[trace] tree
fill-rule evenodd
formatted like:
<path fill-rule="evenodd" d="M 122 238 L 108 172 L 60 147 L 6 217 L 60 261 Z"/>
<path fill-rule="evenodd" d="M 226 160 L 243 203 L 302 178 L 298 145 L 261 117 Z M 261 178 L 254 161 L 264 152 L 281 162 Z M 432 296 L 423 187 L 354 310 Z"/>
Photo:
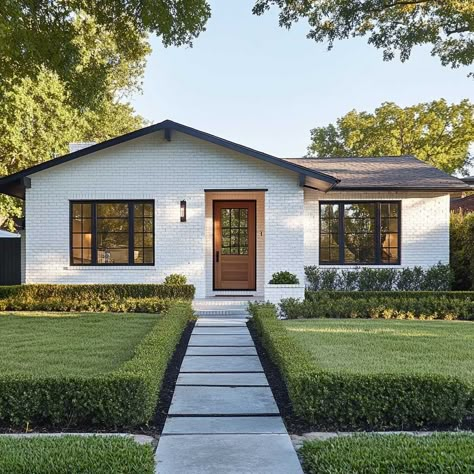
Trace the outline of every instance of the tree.
<path fill-rule="evenodd" d="M 307 150 L 309 154 L 323 157 L 338 156 L 342 157 L 355 156 L 413 155 L 448 173 L 465 170 L 473 160 L 470 145 L 474 140 L 474 105 L 465 99 L 458 104 L 450 105 L 443 99 L 428 103 L 421 103 L 410 107 L 402 108 L 391 102 L 383 103 L 374 113 L 351 111 L 341 118 L 334 124 L 313 129 L 311 133 L 311 143 Z"/>
<path fill-rule="evenodd" d="M 259 16 L 275 4 L 280 10 L 279 21 L 280 25 L 289 28 L 300 19 L 306 19 L 311 27 L 307 37 L 320 42 L 327 41 L 330 50 L 338 39 L 368 36 L 368 43 L 383 50 L 384 60 L 392 60 L 398 51 L 401 61 L 407 61 L 414 46 L 426 44 L 432 45 L 431 54 L 439 57 L 443 65 L 449 65 L 454 68 L 472 64 L 474 60 L 474 2 L 470 0 L 311 0 L 305 1 L 283 0 L 256 0 L 253 12 Z"/>
<path fill-rule="evenodd" d="M 42 68 L 35 79 L 27 77 L 22 80 L 4 83 L 0 90 L 0 176 L 11 174 L 23 169 L 43 162 L 68 152 L 68 143 L 76 141 L 102 141 L 141 127 L 145 121 L 139 116 L 135 115 L 130 105 L 106 98 L 93 109 L 78 110 L 70 103 L 68 90 L 57 74 Z M 13 225 L 12 218 L 21 216 L 22 207 L 20 201 L 0 194 L 0 216 L 8 216 L 8 225 L 11 229 Z"/>
<path fill-rule="evenodd" d="M 459 290 L 474 290 L 474 254 L 473 250 L 474 246 L 474 213 L 451 212 L 450 231 L 450 264 L 454 274 L 454 289 Z"/>
<path fill-rule="evenodd" d="M 91 106 L 94 101 L 100 102 L 103 95 L 110 91 L 111 82 L 119 78 L 116 88 L 129 88 L 136 84 L 134 80 L 141 77 L 140 73 L 128 73 L 122 68 L 143 69 L 144 59 L 150 50 L 146 36 L 153 33 L 161 37 L 165 45 L 179 45 L 188 44 L 203 31 L 211 10 L 205 0 L 103 0 L 99 2 L 86 0 L 3 0 L 0 4 L 0 69 L 3 80 L 28 76 L 34 79 L 43 66 L 57 74 L 71 92 L 70 99 L 75 100 L 79 106 L 84 105 Z"/>

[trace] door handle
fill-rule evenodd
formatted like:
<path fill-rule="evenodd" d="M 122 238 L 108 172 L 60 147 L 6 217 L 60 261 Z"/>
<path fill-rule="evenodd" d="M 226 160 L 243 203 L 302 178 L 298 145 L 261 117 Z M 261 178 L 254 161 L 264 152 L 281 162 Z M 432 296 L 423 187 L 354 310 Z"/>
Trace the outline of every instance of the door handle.
<path fill-rule="evenodd" d="M 219 251 L 216 251 L 216 263 L 220 262 L 219 261 Z"/>

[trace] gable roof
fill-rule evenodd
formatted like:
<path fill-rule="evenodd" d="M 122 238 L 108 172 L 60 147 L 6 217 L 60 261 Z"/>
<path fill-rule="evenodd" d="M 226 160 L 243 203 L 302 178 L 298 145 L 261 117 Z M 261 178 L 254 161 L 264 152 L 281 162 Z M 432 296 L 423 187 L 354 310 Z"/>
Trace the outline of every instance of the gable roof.
<path fill-rule="evenodd" d="M 386 156 L 382 157 L 360 157 L 338 158 L 288 158 L 286 161 L 329 174 L 341 180 L 333 189 L 334 191 L 343 190 L 371 190 L 375 191 L 392 190 L 405 190 L 460 191 L 471 189 L 466 183 L 412 156 Z"/>
<path fill-rule="evenodd" d="M 338 183 L 338 179 L 314 169 L 304 167 L 297 163 L 293 163 L 216 136 L 170 120 L 161 122 L 79 150 L 50 160 L 8 176 L 0 178 L 0 192 L 24 199 L 25 189 L 30 186 L 29 177 L 33 174 L 53 167 L 129 141 L 155 132 L 164 131 L 166 139 L 171 141 L 171 130 L 180 132 L 243 154 L 284 168 L 300 175 L 300 183 L 326 191 Z"/>

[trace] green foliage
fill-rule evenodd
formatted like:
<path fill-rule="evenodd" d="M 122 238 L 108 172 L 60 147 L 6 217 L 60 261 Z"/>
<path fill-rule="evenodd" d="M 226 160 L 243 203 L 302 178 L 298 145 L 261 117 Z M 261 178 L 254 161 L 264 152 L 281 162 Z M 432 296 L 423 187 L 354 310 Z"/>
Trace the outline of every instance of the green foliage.
<path fill-rule="evenodd" d="M 325 371 L 312 361 L 311 355 L 299 345 L 277 318 L 273 306 L 251 306 L 253 322 L 271 359 L 279 368 L 286 385 L 295 414 L 302 419 L 320 429 L 351 430 L 372 429 L 417 429 L 430 426 L 458 426 L 466 416 L 473 398 L 472 387 L 453 377 L 446 377 L 434 375 L 364 374 Z"/>
<path fill-rule="evenodd" d="M 367 292 L 360 296 L 353 296 L 353 292 L 348 294 L 333 292 L 307 292 L 307 298 L 303 301 L 293 298 L 283 299 L 280 303 L 280 309 L 282 316 L 289 319 L 310 318 L 352 318 L 415 319 L 474 320 L 474 292 L 469 298 L 459 297 L 452 298 L 434 293 L 430 295 L 409 293 L 409 296 L 399 294 L 394 296 Z"/>
<path fill-rule="evenodd" d="M 159 395 L 161 384 L 169 361 L 193 312 L 189 303 L 176 303 L 158 319 L 155 325 L 135 350 L 133 357 L 113 372 L 95 376 L 83 377 L 59 373 L 55 376 L 32 375 L 19 373 L 0 376 L 0 425 L 16 427 L 43 425 L 62 427 L 81 426 L 99 426 L 103 428 L 130 427 L 147 423 L 153 415 Z"/>
<path fill-rule="evenodd" d="M 372 157 L 385 156 L 412 155 L 448 173 L 465 170 L 473 160 L 470 145 L 474 140 L 474 105 L 465 99 L 458 104 L 449 104 L 443 99 L 428 103 L 423 103 L 403 108 L 391 102 L 384 103 L 372 113 L 353 110 L 337 120 L 336 124 L 316 128 L 311 131 L 311 142 L 307 153 L 323 157 L 337 157 L 360 156 Z"/>
<path fill-rule="evenodd" d="M 164 285 L 172 286 L 175 285 L 182 286 L 187 284 L 187 278 L 185 275 L 181 274 L 171 274 L 167 276 L 166 276 L 164 280 Z"/>
<path fill-rule="evenodd" d="M 101 474 L 151 474 L 155 472 L 153 449 L 152 445 L 140 445 L 134 442 L 133 439 L 116 436 L 99 436 L 89 437 L 69 435 L 61 437 L 44 437 L 24 438 L 2 437 L 0 441 L 0 471 L 4 474 L 62 474 L 67 473 L 84 474 L 88 473 Z"/>
<path fill-rule="evenodd" d="M 416 437 L 407 434 L 379 435 L 370 434 L 336 438 L 324 441 L 310 441 L 305 443 L 300 451 L 305 472 L 309 474 L 379 473 L 443 474 L 448 472 L 461 474 L 469 472 L 473 469 L 474 435 L 465 433 L 451 434 L 441 433 L 428 436 Z"/>
<path fill-rule="evenodd" d="M 301 2 L 295 2 L 291 0 L 256 0 L 253 12 L 259 16 L 275 4 L 280 10 L 279 21 L 280 25 L 289 28 L 300 19 L 306 19 L 311 28 L 307 37 L 318 42 L 328 42 L 328 48 L 332 49 L 335 41 L 352 37 L 368 36 L 368 43 L 383 50 L 383 60 L 392 60 L 398 52 L 402 62 L 409 59 L 413 47 L 425 44 L 432 45 L 431 55 L 439 57 L 443 65 L 449 65 L 454 68 L 472 64 L 474 57 L 473 35 L 474 27 L 474 6 L 470 1 L 448 0 L 439 1 L 427 0 L 393 0 L 389 2 L 385 0 L 347 0 L 343 2 L 339 0 L 325 0 Z"/>
<path fill-rule="evenodd" d="M 273 274 L 271 279 L 268 284 L 299 284 L 299 280 L 296 275 L 288 271 L 281 271 Z"/>
<path fill-rule="evenodd" d="M 149 33 L 160 37 L 165 45 L 188 45 L 203 31 L 211 11 L 205 0 L 189 0 L 185 2 L 177 0 L 151 2 L 143 0 L 131 2 L 108 0 L 97 2 L 79 2 L 75 0 L 53 1 L 38 0 L 32 8 L 30 0 L 19 0 L 14 2 L 9 1 L 0 3 L 0 67 L 3 79 L 30 77 L 34 79 L 40 68 L 44 67 L 56 74 L 67 86 L 72 95 L 74 103 L 79 107 L 90 106 L 113 94 L 132 90 L 139 86 L 150 47 L 147 40 Z"/>
<path fill-rule="evenodd" d="M 335 269 L 312 266 L 305 267 L 305 273 L 309 289 L 315 291 L 352 291 L 356 290 L 365 291 L 388 291 L 392 290 L 407 291 L 447 291 L 451 289 L 453 278 L 453 274 L 450 266 L 439 263 L 425 270 L 420 267 L 406 268 L 399 270 L 387 268 L 367 268 L 339 271 Z"/>
<path fill-rule="evenodd" d="M 474 290 L 474 213 L 451 213 L 450 230 L 450 261 L 452 270 L 454 274 L 454 288 L 458 290 Z"/>

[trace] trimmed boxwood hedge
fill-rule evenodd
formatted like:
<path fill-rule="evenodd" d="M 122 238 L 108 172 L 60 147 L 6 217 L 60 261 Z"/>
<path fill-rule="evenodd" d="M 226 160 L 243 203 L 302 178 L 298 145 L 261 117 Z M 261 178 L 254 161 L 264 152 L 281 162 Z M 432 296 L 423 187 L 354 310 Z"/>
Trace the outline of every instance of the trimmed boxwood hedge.
<path fill-rule="evenodd" d="M 156 284 L 94 284 L 72 285 L 48 284 L 30 284 L 26 285 L 6 286 L 0 286 L 0 299 L 13 298 L 18 298 L 34 300 L 39 300 L 51 298 L 74 299 L 96 299 L 105 300 L 131 298 L 158 298 L 185 299 L 190 300 L 194 299 L 195 289 L 193 285 L 186 284 L 178 285 Z"/>
<path fill-rule="evenodd" d="M 193 312 L 190 303 L 175 303 L 164 314 L 159 317 L 155 325 L 135 350 L 133 357 L 118 369 L 110 373 L 89 377 L 70 376 L 60 373 L 53 377 L 44 377 L 37 375 L 10 374 L 0 375 L 0 425 L 12 427 L 24 427 L 28 422 L 31 426 L 42 425 L 49 425 L 65 427 L 91 425 L 104 427 L 135 426 L 146 423 L 152 418 L 157 402 L 162 381 L 168 364 L 186 326 L 193 316 Z"/>
<path fill-rule="evenodd" d="M 90 437 L 69 435 L 60 437 L 0 437 L 0 473 L 5 474 L 63 474 L 67 473 L 84 474 L 153 474 L 155 470 L 153 447 L 149 445 L 139 445 L 130 438 L 115 436 L 96 436 Z"/>
<path fill-rule="evenodd" d="M 307 291 L 305 300 L 285 299 L 281 301 L 280 308 L 283 315 L 289 319 L 306 318 L 354 318 L 421 319 L 474 320 L 474 292 L 463 292 L 451 294 L 451 292 L 319 292 Z"/>
<path fill-rule="evenodd" d="M 57 311 L 130 312 L 162 312 L 168 309 L 173 302 L 177 300 L 187 301 L 193 299 L 195 290 L 193 285 L 139 284 L 107 285 L 62 285 L 36 284 L 7 287 L 0 285 L 0 311 Z"/>
<path fill-rule="evenodd" d="M 360 435 L 334 438 L 329 440 L 305 442 L 299 452 L 305 472 L 309 474 L 381 473 L 404 473 L 423 474 L 430 473 L 434 474 L 455 473 L 463 474 L 474 471 L 474 435 L 461 434 L 436 434 L 428 436 L 417 437 L 406 434 L 382 435 Z"/>
<path fill-rule="evenodd" d="M 278 367 L 286 384 L 294 412 L 302 420 L 321 429 L 356 430 L 417 429 L 431 427 L 458 427 L 472 409 L 474 395 L 472 386 L 456 378 L 432 375 L 353 374 L 323 370 L 312 360 L 312 356 L 300 346 L 276 317 L 276 308 L 272 305 L 251 304 L 252 321 L 270 357 Z"/>

